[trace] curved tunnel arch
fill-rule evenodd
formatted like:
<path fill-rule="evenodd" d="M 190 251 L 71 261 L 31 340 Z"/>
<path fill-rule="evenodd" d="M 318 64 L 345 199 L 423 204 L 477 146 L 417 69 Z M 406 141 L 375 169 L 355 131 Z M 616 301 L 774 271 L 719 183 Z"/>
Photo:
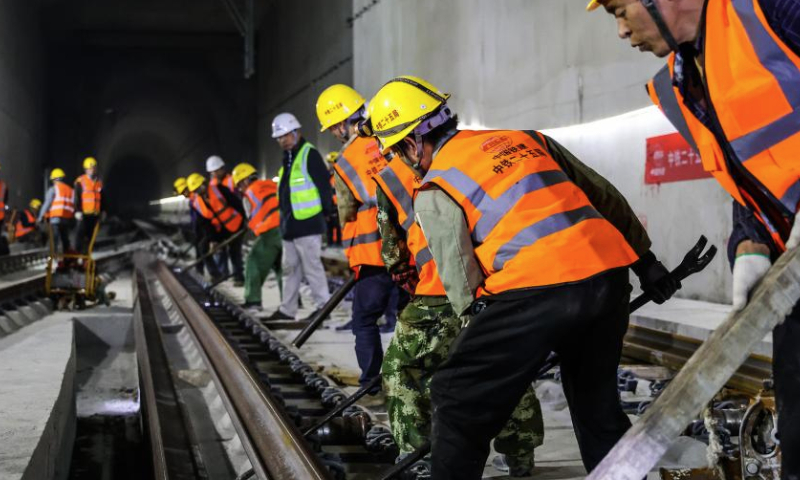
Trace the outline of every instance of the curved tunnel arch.
<path fill-rule="evenodd" d="M 107 206 L 115 213 L 140 214 L 149 201 L 171 195 L 173 178 L 195 171 L 202 172 L 205 159 L 212 154 L 222 155 L 230 164 L 253 157 L 255 132 L 250 127 L 255 110 L 254 89 L 248 83 L 231 89 L 231 82 L 242 83 L 235 70 L 226 70 L 226 57 L 203 51 L 173 52 L 150 55 L 145 51 L 134 51 L 121 54 L 117 51 L 101 50 L 81 58 L 81 73 L 70 78 L 74 95 L 57 103 L 63 113 L 77 112 L 71 126 L 61 133 L 61 153 L 53 158 L 74 159 L 66 169 L 69 174 L 79 174 L 80 159 L 89 154 L 97 156 L 106 186 Z M 103 65 L 103 72 L 99 71 L 92 65 Z"/>

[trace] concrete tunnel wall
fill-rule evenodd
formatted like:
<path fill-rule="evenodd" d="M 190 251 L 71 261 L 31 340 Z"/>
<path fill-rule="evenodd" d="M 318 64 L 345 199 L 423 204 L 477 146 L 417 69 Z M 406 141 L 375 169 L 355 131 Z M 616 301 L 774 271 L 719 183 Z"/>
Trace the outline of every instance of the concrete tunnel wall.
<path fill-rule="evenodd" d="M 9 202 L 12 207 L 19 208 L 25 207 L 33 196 L 41 194 L 40 174 L 44 159 L 46 131 L 44 79 L 45 71 L 44 45 L 38 15 L 40 4 L 38 0 L 21 1 L 15 0 L 0 0 L 0 176 L 6 183 L 9 189 Z"/>
<path fill-rule="evenodd" d="M 717 302 L 730 301 L 730 273 L 724 253 L 731 226 L 730 197 L 712 180 L 696 180 L 645 186 L 645 138 L 674 131 L 657 110 L 652 109 L 598 123 L 589 123 L 651 106 L 643 86 L 664 63 L 651 55 L 639 53 L 617 38 L 614 19 L 601 12 L 585 13 L 585 1 L 519 0 L 486 1 L 476 0 L 420 0 L 390 1 L 354 0 L 354 79 L 357 90 L 372 96 L 388 79 L 401 74 L 419 75 L 454 95 L 450 102 L 466 128 L 515 129 L 554 129 L 547 132 L 615 184 L 647 226 L 654 243 L 654 250 L 668 266 L 675 266 L 702 233 L 722 250 L 707 271 L 686 282 L 679 296 Z"/>
<path fill-rule="evenodd" d="M 339 151 L 342 145 L 328 132 L 320 133 L 315 107 L 317 97 L 328 86 L 338 83 L 353 84 L 353 31 L 348 22 L 352 9 L 352 0 L 305 0 L 301 2 L 270 2 L 258 36 L 258 116 L 257 129 L 260 166 L 268 177 L 276 176 L 283 155 L 276 143 L 271 137 L 271 122 L 277 113 L 288 112 L 295 114 L 303 126 L 302 132 L 307 139 L 318 147 L 323 155 L 331 151 Z"/>

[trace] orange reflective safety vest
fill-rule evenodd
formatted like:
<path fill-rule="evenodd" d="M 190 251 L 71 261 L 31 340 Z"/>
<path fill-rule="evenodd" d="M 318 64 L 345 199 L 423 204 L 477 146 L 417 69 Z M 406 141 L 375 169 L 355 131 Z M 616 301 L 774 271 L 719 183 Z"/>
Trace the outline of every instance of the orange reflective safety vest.
<path fill-rule="evenodd" d="M 57 218 L 72 219 L 74 216 L 75 209 L 73 197 L 74 191 L 72 187 L 61 181 L 57 181 L 53 183 L 55 195 L 49 210 L 49 218 Z"/>
<path fill-rule="evenodd" d="M 17 220 L 14 231 L 15 235 L 15 238 L 20 238 L 34 231 L 35 229 L 36 217 L 31 213 L 29 209 L 26 209 L 20 214 L 26 217 L 30 226 L 26 226 L 20 221 L 22 220 Z"/>
<path fill-rule="evenodd" d="M 495 294 L 511 290 L 555 285 L 584 280 L 606 271 L 631 265 L 639 258 L 620 232 L 595 209 L 583 191 L 575 185 L 548 152 L 544 138 L 539 132 L 505 131 L 461 131 L 446 143 L 435 156 L 421 188 L 434 184 L 442 189 L 462 207 L 470 230 L 476 256 L 486 275 L 484 285 L 478 290 L 478 296 Z"/>
<path fill-rule="evenodd" d="M 248 226 L 253 232 L 257 236 L 267 232 L 279 226 L 279 206 L 277 196 L 277 184 L 270 180 L 257 180 L 249 185 L 244 195 L 250 205 L 250 217 Z"/>
<path fill-rule="evenodd" d="M 445 296 L 446 292 L 441 282 L 436 265 L 421 229 L 414 219 L 413 202 L 414 191 L 421 185 L 421 179 L 417 173 L 400 158 L 394 158 L 380 174 L 374 177 L 375 181 L 391 202 L 396 209 L 398 221 L 407 234 L 407 245 L 419 274 L 419 281 L 414 292 L 414 296 Z"/>
<path fill-rule="evenodd" d="M 5 220 L 5 212 L 6 206 L 5 201 L 7 189 L 6 182 L 0 181 L 0 221 Z"/>
<path fill-rule="evenodd" d="M 767 22 L 757 0 L 708 0 L 703 49 L 705 56 L 703 71 L 710 116 L 717 127 L 714 132 L 705 126 L 685 105 L 683 96 L 673 84 L 675 53 L 670 56 L 667 66 L 647 85 L 651 97 L 678 130 L 699 153 L 704 166 L 739 203 L 750 208 L 767 228 L 779 249 L 784 249 L 784 242 L 788 237 L 800 196 L 800 58 L 781 41 Z"/>
<path fill-rule="evenodd" d="M 211 186 L 217 186 L 221 185 L 225 187 L 233 193 L 236 193 L 236 191 L 232 176 L 230 174 L 226 174 L 222 181 L 219 181 L 216 176 L 212 176 L 210 183 Z"/>
<path fill-rule="evenodd" d="M 338 205 L 338 201 L 335 186 L 335 178 L 332 173 L 330 177 L 330 182 L 332 194 L 333 205 L 336 206 Z"/>
<path fill-rule="evenodd" d="M 81 211 L 85 214 L 94 215 L 100 213 L 101 201 L 101 196 L 103 185 L 102 180 L 98 179 L 92 180 L 88 175 L 84 174 L 76 179 L 75 184 L 81 186 Z"/>
<path fill-rule="evenodd" d="M 334 167 L 355 198 L 360 204 L 355 222 L 346 222 L 342 234 L 345 246 L 345 253 L 349 260 L 350 267 L 354 268 L 361 265 L 384 266 L 381 254 L 382 243 L 377 224 L 377 203 L 375 195 L 377 186 L 371 179 L 386 167 L 387 163 L 380 151 L 377 141 L 373 138 L 356 137 L 341 154 Z"/>
<path fill-rule="evenodd" d="M 193 204 L 196 210 L 205 218 L 210 220 L 216 231 L 221 231 L 223 227 L 231 233 L 237 232 L 241 228 L 243 220 L 242 216 L 232 207 L 227 204 L 223 195 L 220 191 L 218 186 L 209 185 L 208 190 L 208 202 L 200 195 L 194 195 Z"/>

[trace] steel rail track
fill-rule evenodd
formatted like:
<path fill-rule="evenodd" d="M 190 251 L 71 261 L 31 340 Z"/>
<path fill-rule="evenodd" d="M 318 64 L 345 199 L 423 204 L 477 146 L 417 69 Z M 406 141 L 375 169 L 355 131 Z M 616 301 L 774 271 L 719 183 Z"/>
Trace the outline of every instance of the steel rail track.
<path fill-rule="evenodd" d="M 162 262 L 156 270 L 158 278 L 183 314 L 192 330 L 197 337 L 224 389 L 228 394 L 239 417 L 247 419 L 245 424 L 246 434 L 256 448 L 257 457 L 251 459 L 251 463 L 263 470 L 269 479 L 284 480 L 326 480 L 332 478 L 327 469 L 271 394 L 263 386 L 257 375 L 243 360 L 223 335 L 207 312 L 197 302 L 171 271 Z M 184 276 L 184 282 L 189 278 Z"/>
<path fill-rule="evenodd" d="M 398 451 L 387 427 L 376 424 L 374 414 L 356 404 L 306 439 L 300 432 L 314 424 L 347 397 L 345 393 L 304 362 L 276 337 L 259 321 L 251 317 L 216 290 L 208 290 L 199 278 L 188 272 L 175 273 L 161 262 L 156 269 L 157 278 L 182 314 L 205 354 L 215 375 L 220 381 L 218 387 L 231 400 L 232 418 L 243 418 L 243 434 L 255 447 L 248 454 L 256 472 L 261 468 L 264 473 L 258 477 L 273 479 L 371 479 L 393 463 Z"/>
<path fill-rule="evenodd" d="M 642 327 L 631 325 L 623 341 L 623 356 L 646 363 L 666 367 L 676 372 L 682 369 L 697 349 L 702 345 L 702 341 L 695 339 Z M 765 381 L 771 378 L 772 372 L 771 359 L 753 353 L 726 384 L 730 388 L 754 396 L 758 395 L 764 388 Z"/>

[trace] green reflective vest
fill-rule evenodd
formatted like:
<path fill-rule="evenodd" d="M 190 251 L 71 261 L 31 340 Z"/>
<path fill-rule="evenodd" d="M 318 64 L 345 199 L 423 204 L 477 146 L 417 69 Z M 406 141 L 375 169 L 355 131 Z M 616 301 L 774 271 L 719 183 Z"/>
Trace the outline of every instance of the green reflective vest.
<path fill-rule="evenodd" d="M 313 147 L 310 143 L 306 142 L 300 149 L 292 164 L 289 181 L 290 185 L 290 199 L 294 218 L 298 220 L 306 220 L 318 214 L 322 211 L 322 201 L 318 190 L 311 177 L 308 172 L 308 153 Z M 283 178 L 283 167 L 281 167 L 278 173 L 278 183 Z"/>

